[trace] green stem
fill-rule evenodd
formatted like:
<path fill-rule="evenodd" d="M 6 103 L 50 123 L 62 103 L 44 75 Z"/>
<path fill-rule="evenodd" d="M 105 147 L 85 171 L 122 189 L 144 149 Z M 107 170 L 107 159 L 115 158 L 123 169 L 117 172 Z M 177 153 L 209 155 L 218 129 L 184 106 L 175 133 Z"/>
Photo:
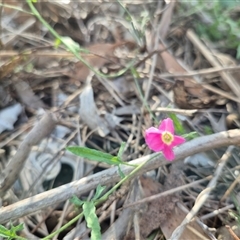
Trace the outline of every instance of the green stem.
<path fill-rule="evenodd" d="M 32 12 L 45 27 L 50 31 L 52 35 L 62 43 L 69 51 L 73 53 L 76 58 L 78 59 L 96 74 L 102 77 L 117 77 L 123 74 L 124 73 L 133 66 L 135 60 L 132 60 L 128 66 L 117 73 L 112 75 L 107 75 L 103 74 L 95 69 L 87 62 L 82 58 L 76 49 L 72 46 L 67 44 L 67 43 L 42 17 L 35 7 L 34 6 L 31 0 L 26 0 L 27 3 Z M 126 163 L 123 164 L 128 165 L 136 167 L 130 174 L 126 176 L 121 180 L 110 190 L 103 196 L 95 202 L 95 205 L 99 204 L 107 200 L 108 197 L 122 184 L 128 180 L 132 177 L 148 162 L 152 159 L 156 157 L 158 154 L 157 154 L 153 156 L 153 157 L 139 165 L 134 165 Z M 83 213 L 81 213 L 71 220 L 66 224 L 57 230 L 46 237 L 41 240 L 44 240 L 51 239 L 52 237 L 66 229 L 74 223 L 81 217 L 83 216 Z M 149 110 L 151 114 L 152 114 L 149 108 L 146 103 L 147 110 L 148 109 Z"/>
<path fill-rule="evenodd" d="M 48 240 L 53 238 L 54 236 L 63 231 L 69 227 L 74 223 L 77 221 L 78 221 L 79 218 L 83 216 L 83 212 L 77 215 L 77 216 L 72 219 L 67 223 L 57 230 L 49 235 L 41 239 L 44 240 Z"/>
<path fill-rule="evenodd" d="M 106 201 L 109 196 L 122 184 L 128 180 L 132 177 L 147 163 L 154 158 L 156 158 L 161 153 L 156 153 L 156 154 L 146 161 L 141 164 L 138 165 L 130 174 L 126 176 L 121 180 L 105 194 L 99 199 L 95 201 L 95 206 Z M 57 234 L 61 232 L 70 226 L 77 221 L 78 221 L 79 218 L 83 216 L 83 213 L 81 213 L 78 215 L 63 226 L 57 230 L 41 240 L 48 240 L 55 236 Z"/>
<path fill-rule="evenodd" d="M 151 117 L 154 121 L 156 125 L 160 123 L 159 122 L 152 112 L 145 98 L 144 97 L 138 82 L 137 77 L 138 74 L 136 70 L 132 67 L 130 68 L 132 69 L 130 69 L 134 79 L 135 84 L 137 88 L 137 90 L 139 94 L 143 104 L 149 113 Z"/>
<path fill-rule="evenodd" d="M 136 24 L 136 20 L 134 19 L 129 11 L 123 4 L 120 0 L 117 0 L 117 1 L 119 4 L 127 14 L 130 20 L 131 21 L 127 21 L 130 22 L 133 32 L 133 34 L 135 38 L 139 44 L 142 42 L 139 36 L 139 34 L 135 26 Z"/>
<path fill-rule="evenodd" d="M 134 65 L 135 61 L 135 59 L 132 60 L 126 67 L 115 74 L 110 75 L 106 75 L 93 68 L 89 63 L 82 58 L 78 52 L 73 46 L 68 44 L 50 25 L 44 20 L 38 11 L 34 6 L 32 2 L 32 0 L 26 0 L 27 3 L 32 12 L 45 27 L 50 31 L 52 35 L 62 43 L 69 51 L 73 53 L 74 56 L 78 59 L 91 70 L 96 74 L 99 76 L 103 77 L 107 77 L 112 78 L 117 77 L 123 74 Z"/>
<path fill-rule="evenodd" d="M 138 165 L 135 169 L 122 179 L 111 189 L 100 198 L 101 199 L 96 200 L 95 205 L 97 205 L 105 201 L 106 201 L 109 196 L 110 195 L 119 187 L 125 182 L 131 178 L 146 164 L 151 160 L 155 158 L 162 153 L 156 153 L 156 154 L 146 161 L 141 164 Z"/>
<path fill-rule="evenodd" d="M 20 240 L 27 240 L 27 239 L 19 236 L 15 236 L 14 238 Z"/>

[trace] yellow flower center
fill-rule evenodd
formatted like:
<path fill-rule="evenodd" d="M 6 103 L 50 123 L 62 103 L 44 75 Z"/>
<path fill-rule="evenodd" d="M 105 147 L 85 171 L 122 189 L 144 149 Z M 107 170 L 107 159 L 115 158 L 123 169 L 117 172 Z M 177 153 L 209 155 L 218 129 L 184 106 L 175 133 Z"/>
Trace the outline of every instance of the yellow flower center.
<path fill-rule="evenodd" d="M 170 132 L 164 132 L 161 137 L 162 140 L 165 144 L 170 145 L 172 142 L 174 137 L 173 136 Z"/>

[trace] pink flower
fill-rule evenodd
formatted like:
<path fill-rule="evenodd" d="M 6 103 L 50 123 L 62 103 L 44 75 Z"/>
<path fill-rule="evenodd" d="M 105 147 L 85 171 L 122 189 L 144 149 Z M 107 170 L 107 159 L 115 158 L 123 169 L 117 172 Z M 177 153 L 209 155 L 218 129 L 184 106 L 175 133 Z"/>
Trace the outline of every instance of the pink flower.
<path fill-rule="evenodd" d="M 162 121 L 158 129 L 154 127 L 151 127 L 145 131 L 145 140 L 147 144 L 150 149 L 156 152 L 161 151 L 163 152 L 163 154 L 167 160 L 173 160 L 175 156 L 173 151 L 172 148 L 185 142 L 184 138 L 180 136 L 174 135 L 174 128 L 173 121 L 169 118 L 167 118 Z"/>

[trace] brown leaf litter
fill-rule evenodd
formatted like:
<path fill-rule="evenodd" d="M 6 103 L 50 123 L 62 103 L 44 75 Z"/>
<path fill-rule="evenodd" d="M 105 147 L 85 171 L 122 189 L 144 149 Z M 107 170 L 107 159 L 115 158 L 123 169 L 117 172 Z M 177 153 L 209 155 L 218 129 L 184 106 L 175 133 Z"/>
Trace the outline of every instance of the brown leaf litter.
<path fill-rule="evenodd" d="M 115 64 L 113 65 L 119 64 L 118 58 L 115 54 L 115 50 L 120 47 L 125 46 L 131 46 L 136 45 L 131 42 L 119 42 L 114 44 L 106 43 L 99 43 L 91 45 L 85 49 L 89 50 L 89 54 L 83 54 L 83 59 L 91 66 L 96 69 L 98 69 L 102 67 L 106 64 Z M 65 74 L 72 78 L 73 81 L 85 81 L 91 71 L 83 62 L 79 61 L 75 63 L 73 68 L 68 72 Z"/>
<path fill-rule="evenodd" d="M 192 78 L 182 78 L 178 77 L 180 78 L 175 79 L 175 83 L 173 87 L 174 97 L 174 101 L 178 107 L 186 109 L 192 109 L 207 108 L 213 106 L 219 98 L 219 96 L 214 95 L 205 89 L 202 85 L 198 83 Z M 160 44 L 158 48 L 162 51 L 159 55 L 161 59 L 162 67 L 164 70 L 170 73 L 187 73 L 187 70 L 184 69 L 172 55 L 168 52 L 164 46 Z"/>
<path fill-rule="evenodd" d="M 158 198 L 147 203 L 142 204 L 136 207 L 137 211 L 140 215 L 139 216 L 139 227 L 141 239 L 146 239 L 152 231 L 160 228 L 162 231 L 166 239 L 168 239 L 176 228 L 182 221 L 186 215 L 182 210 L 177 207 L 176 203 L 181 201 L 181 197 L 179 197 L 179 194 L 169 194 L 169 195 Z M 182 163 L 175 163 L 170 167 L 170 171 L 167 175 L 163 186 L 157 181 L 145 176 L 141 176 L 139 179 L 141 185 L 142 193 L 142 198 L 153 196 L 157 194 L 183 185 L 184 184 L 183 177 L 182 167 Z M 189 225 L 194 228 L 199 234 L 197 235 L 187 228 L 182 235 L 183 239 L 199 239 L 199 235 L 205 236 L 205 234 L 202 230 L 197 223 L 194 222 Z M 124 239 L 126 240 L 135 239 L 135 234 L 133 228 Z"/>
<path fill-rule="evenodd" d="M 132 76 L 129 72 L 117 78 L 104 81 L 96 75 L 92 76 L 88 67 L 62 48 L 54 49 L 54 40 L 47 31 L 43 31 L 41 23 L 32 16 L 14 9 L 3 8 L 2 16 L 12 17 L 11 22 L 2 24 L 4 38 L 1 45 L 0 59 L 0 107 L 5 107 L 15 101 L 21 102 L 26 113 L 24 120 L 19 121 L 12 132 L 7 131 L 0 135 L 2 148 L 13 149 L 14 154 L 25 134 L 34 122 L 36 109 L 47 108 L 51 112 L 57 112 L 61 116 L 57 124 L 64 124 L 73 135 L 59 140 L 64 141 L 68 138 L 75 144 L 82 144 L 115 155 L 121 142 L 127 142 L 126 160 L 132 159 L 150 153 L 145 147 L 142 129 L 153 122 L 147 111 L 142 111 L 142 104 Z M 148 102 L 150 109 L 154 110 L 172 103 L 162 95 L 174 94 L 174 102 L 179 108 L 190 109 L 206 109 L 217 105 L 220 98 L 235 101 L 238 92 L 227 82 L 230 78 L 219 72 L 198 77 L 196 69 L 212 66 L 236 66 L 236 61 L 217 52 L 206 51 L 196 40 L 197 36 L 188 31 L 187 26 L 182 27 L 181 22 L 174 25 L 178 32 L 173 38 L 170 36 L 177 5 L 175 1 L 153 3 L 149 9 L 149 3 L 140 4 L 135 2 L 126 3 L 126 8 L 133 14 L 137 24 L 143 11 L 147 11 L 149 19 L 144 27 L 137 29 L 142 35 L 138 41 L 132 37 L 136 26 L 122 15 L 123 11 L 117 3 L 77 3 L 73 1 L 57 3 L 39 1 L 36 5 L 43 16 L 60 35 L 68 36 L 89 51 L 79 53 L 93 68 L 107 74 L 115 73 L 125 68 L 130 59 L 140 59 L 134 67 L 139 74 L 140 88 L 144 89 L 144 85 L 150 78 L 149 65 L 153 69 L 153 83 L 149 89 L 151 98 Z M 137 211 L 133 208 L 124 208 L 124 203 L 133 205 L 137 197 L 144 198 L 158 194 L 184 184 L 181 178 L 183 172 L 175 161 L 170 168 L 159 169 L 161 175 L 166 173 L 163 185 L 151 178 L 142 176 L 138 181 L 138 187 L 134 191 L 128 187 L 124 190 L 124 194 L 119 194 L 121 189 L 101 206 L 97 210 L 104 237 L 117 229 L 119 239 L 123 239 L 129 226 L 132 227 L 125 239 L 145 239 L 155 231 L 162 232 L 160 237 L 168 239 L 187 214 L 177 205 L 186 199 L 189 207 L 195 198 L 186 191 L 187 197 L 179 194 L 171 194 L 136 206 Z M 44 237 L 77 215 L 77 211 L 73 213 L 73 206 L 64 205 L 51 207 L 50 211 L 42 209 L 35 214 L 24 218 L 25 230 Z M 187 239 L 209 239 L 195 221 L 187 226 L 182 238 Z M 97 168 L 84 159 L 80 159 L 77 171 L 81 170 L 81 177 L 89 175 L 108 167 L 101 165 Z M 67 237 L 72 240 L 75 234 L 89 234 L 84 220 L 72 226 L 72 234 Z M 239 118 L 233 101 L 234 117 L 231 121 L 231 127 L 239 127 Z M 194 124 L 193 117 L 201 119 L 205 110 L 197 111 L 199 115 L 192 113 L 187 121 Z M 136 43 L 131 41 L 146 42 L 149 53 L 140 50 Z M 55 104 L 60 91 L 69 99 L 61 101 L 61 105 Z M 138 48 L 137 54 L 124 55 L 124 49 Z M 9 36 L 8 23 L 14 30 L 21 29 L 20 33 Z M 191 76 L 173 76 L 174 73 L 187 75 L 190 68 L 194 70 Z M 161 110 L 155 114 L 158 119 L 162 119 L 165 114 Z M 165 72 L 171 75 L 169 83 L 162 76 Z M 109 25 L 104 25 L 100 20 L 110 17 Z M 158 60 L 155 70 L 153 58 L 158 53 Z M 92 197 L 89 192 L 80 197 L 85 199 Z M 62 239 L 64 234 L 70 234 L 70 229 L 63 234 L 54 238 Z M 8 89 L 14 90 L 12 94 L 3 95 Z M 7 167 L 0 162 L 1 172 Z M 192 167 L 194 173 L 199 173 L 199 168 Z M 184 55 L 186 49 L 190 51 L 186 56 L 191 55 L 189 59 Z M 20 1 L 16 6 L 26 9 Z M 158 32 L 164 43 L 159 44 Z M 237 74 L 231 74 L 238 84 Z M 91 78 L 91 87 L 85 84 Z M 214 60 L 207 58 L 209 54 L 214 56 Z M 221 125 L 217 117 L 215 125 Z M 215 210 L 214 200 L 210 208 Z M 47 101 L 43 102 L 42 96 L 47 97 Z M 114 115 L 121 115 L 121 118 L 116 119 Z M 18 202 L 14 197 L 11 203 Z M 160 84 L 154 77 L 161 79 Z M 71 210 L 72 215 L 66 214 Z M 128 191 L 128 200 L 125 200 Z M 150 32 L 150 37 L 145 33 Z M 26 121 L 22 126 L 21 121 Z M 72 111 L 70 107 L 77 109 Z M 31 196 L 31 192 L 25 195 Z M 208 210 L 208 206 L 202 210 Z M 229 235 L 223 235 L 230 239 Z"/>

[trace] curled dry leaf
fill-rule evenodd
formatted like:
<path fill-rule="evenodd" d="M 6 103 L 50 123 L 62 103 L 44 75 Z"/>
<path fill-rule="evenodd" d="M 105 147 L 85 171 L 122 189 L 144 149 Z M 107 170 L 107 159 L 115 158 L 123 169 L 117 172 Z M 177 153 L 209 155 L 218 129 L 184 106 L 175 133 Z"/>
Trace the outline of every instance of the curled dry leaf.
<path fill-rule="evenodd" d="M 173 88 L 174 94 L 174 100 L 178 107 L 188 109 L 195 109 L 211 107 L 219 98 L 219 96 L 216 96 L 211 94 L 192 78 L 178 78 L 177 80 L 176 78 L 176 83 Z M 170 53 L 166 50 L 160 53 L 161 60 L 164 70 L 170 73 L 187 73 L 187 72 Z M 160 44 L 159 48 L 161 49 L 159 50 L 165 50 L 164 46 Z"/>
<path fill-rule="evenodd" d="M 175 82 L 173 89 L 174 95 L 174 101 L 177 105 L 179 107 L 185 109 L 200 109 L 205 108 L 212 107 L 217 100 L 218 100 L 218 96 L 212 95 L 205 90 L 200 84 L 196 83 L 187 82 L 183 80 L 176 80 L 176 84 Z"/>

